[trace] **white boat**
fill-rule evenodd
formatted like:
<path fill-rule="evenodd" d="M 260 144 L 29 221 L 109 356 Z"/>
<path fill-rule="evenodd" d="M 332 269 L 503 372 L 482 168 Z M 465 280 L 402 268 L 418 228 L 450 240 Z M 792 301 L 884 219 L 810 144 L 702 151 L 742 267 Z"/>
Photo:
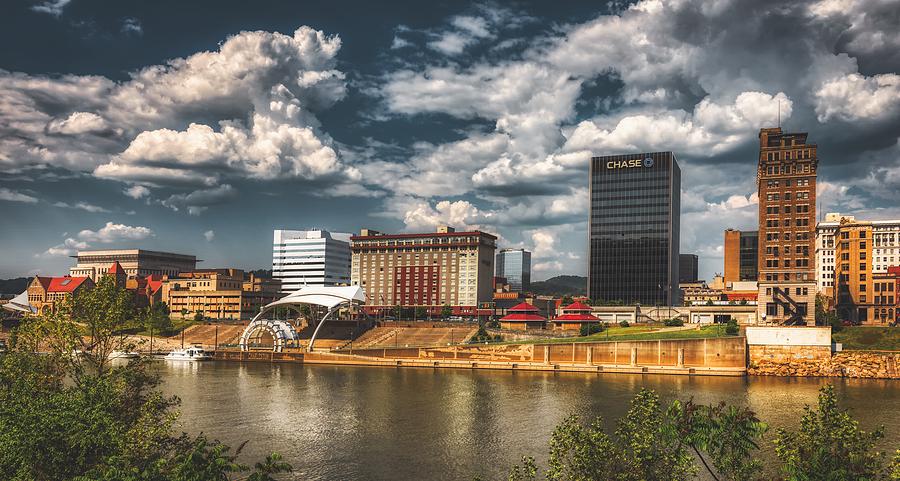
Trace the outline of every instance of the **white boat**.
<path fill-rule="evenodd" d="M 166 360 L 185 361 L 196 361 L 209 360 L 213 359 L 213 356 L 200 347 L 191 347 L 186 349 L 177 349 L 172 351 L 164 357 Z"/>
<path fill-rule="evenodd" d="M 130 351 L 126 351 L 112 350 L 109 355 L 109 359 L 131 359 L 139 357 L 139 353 Z"/>

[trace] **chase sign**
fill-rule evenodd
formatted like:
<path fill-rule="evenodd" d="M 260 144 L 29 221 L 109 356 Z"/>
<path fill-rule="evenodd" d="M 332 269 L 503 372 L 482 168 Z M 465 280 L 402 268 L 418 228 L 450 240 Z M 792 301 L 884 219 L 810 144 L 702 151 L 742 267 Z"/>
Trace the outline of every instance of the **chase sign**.
<path fill-rule="evenodd" d="M 616 161 L 608 161 L 606 164 L 606 169 L 640 168 L 650 168 L 654 166 L 654 161 L 650 156 L 643 159 L 636 159 Z"/>

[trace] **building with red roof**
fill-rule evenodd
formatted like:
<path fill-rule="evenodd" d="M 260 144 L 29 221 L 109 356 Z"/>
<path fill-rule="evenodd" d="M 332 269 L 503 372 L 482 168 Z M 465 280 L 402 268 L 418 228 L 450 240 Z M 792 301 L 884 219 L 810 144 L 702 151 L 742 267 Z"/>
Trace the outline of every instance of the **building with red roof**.
<path fill-rule="evenodd" d="M 499 320 L 501 328 L 513 330 L 523 330 L 544 329 L 547 319 L 540 315 L 540 310 L 536 307 L 526 302 L 523 302 L 507 310 L 508 314 Z"/>
<path fill-rule="evenodd" d="M 64 300 L 83 291 L 93 288 L 95 283 L 88 277 L 74 276 L 66 276 L 57 277 L 43 276 L 35 276 L 27 288 L 29 303 L 41 314 L 50 314 L 56 311 Z"/>
<path fill-rule="evenodd" d="M 602 321 L 591 314 L 592 308 L 590 306 L 578 301 L 576 301 L 562 308 L 562 314 L 558 316 L 551 321 L 554 329 L 571 330 L 579 330 L 583 324 L 598 324 Z"/>

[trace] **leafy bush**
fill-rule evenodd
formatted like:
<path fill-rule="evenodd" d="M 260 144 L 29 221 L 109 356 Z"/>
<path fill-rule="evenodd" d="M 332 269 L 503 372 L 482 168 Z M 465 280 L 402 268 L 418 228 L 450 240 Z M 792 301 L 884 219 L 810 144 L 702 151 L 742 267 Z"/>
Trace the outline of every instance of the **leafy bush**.
<path fill-rule="evenodd" d="M 738 481 L 760 481 L 765 479 L 850 481 L 855 480 L 884 481 L 900 479 L 900 450 L 896 451 L 889 464 L 885 454 L 876 450 L 876 444 L 883 436 L 882 428 L 870 433 L 862 431 L 847 411 L 838 408 L 833 387 L 829 385 L 820 389 L 818 408 L 806 407 L 797 433 L 779 429 L 774 442 L 778 463 L 763 463 L 756 456 L 761 438 L 768 428 L 751 410 L 725 404 L 705 405 L 676 401 L 664 408 L 655 392 L 642 389 L 633 399 L 630 409 L 611 435 L 599 417 L 587 426 L 576 416 L 570 416 L 556 427 L 549 443 L 548 468 L 541 473 L 533 457 L 524 457 L 522 465 L 512 467 L 507 478 L 511 481 L 524 481 L 542 479 L 561 481 L 615 480 L 620 481 L 671 481 L 696 478 L 704 470 L 703 479 Z M 782 471 L 779 478 L 763 471 L 767 465 Z"/>
<path fill-rule="evenodd" d="M 585 323 L 580 326 L 580 336 L 586 336 L 597 333 L 602 332 L 603 328 L 602 324 L 596 323 Z"/>
<path fill-rule="evenodd" d="M 738 323 L 734 318 L 730 318 L 726 324 L 725 331 L 726 335 L 737 335 L 739 332 L 739 327 Z"/>
<path fill-rule="evenodd" d="M 624 320 L 619 322 L 619 326 L 625 328 L 629 327 L 630 325 L 630 323 L 626 320 Z"/>
<path fill-rule="evenodd" d="M 674 327 L 679 327 L 684 325 L 684 321 L 680 318 L 669 318 L 671 319 L 666 319 L 664 320 L 664 324 L 665 326 Z"/>
<path fill-rule="evenodd" d="M 138 316 L 130 304 L 131 294 L 115 285 L 107 276 L 94 289 L 65 300 L 57 313 L 25 319 L 19 327 L 16 342 L 0 361 L 0 480 L 115 481 L 182 481 L 235 479 L 232 473 L 247 472 L 250 468 L 235 461 L 240 449 L 231 455 L 228 446 L 201 436 L 173 435 L 173 428 L 177 420 L 177 398 L 164 396 L 157 388 L 160 382 L 158 371 L 147 358 L 133 359 L 123 366 L 110 366 L 107 355 L 114 350 L 132 350 L 136 347 L 119 334 L 121 329 L 134 324 Z M 273 480 L 270 475 L 290 471 L 291 467 L 274 454 L 257 464 L 247 480 Z M 83 350 L 84 356 L 71 356 L 74 349 Z M 41 346 L 46 354 L 36 354 L 36 346 Z M 90 338 L 81 335 L 90 331 Z"/>

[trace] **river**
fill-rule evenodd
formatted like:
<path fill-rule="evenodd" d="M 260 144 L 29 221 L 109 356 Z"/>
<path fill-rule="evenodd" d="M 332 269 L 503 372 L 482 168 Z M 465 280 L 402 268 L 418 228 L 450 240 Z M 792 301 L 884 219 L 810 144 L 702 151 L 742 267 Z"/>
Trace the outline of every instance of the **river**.
<path fill-rule="evenodd" d="M 603 416 L 609 424 L 623 415 L 632 396 L 643 387 L 656 390 L 664 400 L 693 398 L 702 403 L 726 402 L 749 406 L 770 425 L 769 440 L 777 427 L 795 428 L 805 404 L 815 404 L 818 388 L 827 381 L 819 379 L 708 377 L 648 375 L 523 372 L 476 370 L 317 366 L 286 364 L 210 362 L 206 363 L 161 362 L 164 391 L 182 398 L 180 428 L 192 434 L 203 432 L 234 447 L 248 440 L 240 460 L 256 460 L 275 450 L 296 468 L 290 480 L 471 480 L 476 474 L 488 479 L 500 479 L 524 455 L 533 455 L 540 461 L 546 461 L 547 441 L 555 425 L 568 413 L 578 413 L 586 417 Z M 888 432 L 882 449 L 900 448 L 900 381 L 835 379 L 836 390 L 843 405 L 849 405 L 866 430 L 885 424 Z"/>

